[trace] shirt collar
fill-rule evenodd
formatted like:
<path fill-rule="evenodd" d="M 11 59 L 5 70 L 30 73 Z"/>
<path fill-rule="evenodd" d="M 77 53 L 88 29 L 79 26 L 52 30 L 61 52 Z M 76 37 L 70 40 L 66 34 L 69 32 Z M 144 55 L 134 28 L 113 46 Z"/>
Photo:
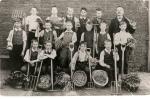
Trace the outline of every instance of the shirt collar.
<path fill-rule="evenodd" d="M 72 30 L 68 31 L 70 30 L 66 30 L 65 32 L 74 32 Z"/>
<path fill-rule="evenodd" d="M 18 28 L 14 28 L 15 31 L 21 31 L 21 28 L 17 29 Z"/>
<path fill-rule="evenodd" d="M 51 27 L 48 31 L 48 29 L 45 29 L 46 32 L 52 31 Z"/>
<path fill-rule="evenodd" d="M 80 15 L 80 19 L 86 19 L 85 15 L 84 17 L 82 16 L 81 16 Z"/>
<path fill-rule="evenodd" d="M 68 18 L 73 18 L 73 15 L 67 15 Z"/>
<path fill-rule="evenodd" d="M 111 50 L 110 51 L 105 48 L 105 51 L 110 54 Z"/>
<path fill-rule="evenodd" d="M 33 52 L 38 51 L 38 47 L 37 49 L 32 49 L 34 48 L 31 49 Z"/>

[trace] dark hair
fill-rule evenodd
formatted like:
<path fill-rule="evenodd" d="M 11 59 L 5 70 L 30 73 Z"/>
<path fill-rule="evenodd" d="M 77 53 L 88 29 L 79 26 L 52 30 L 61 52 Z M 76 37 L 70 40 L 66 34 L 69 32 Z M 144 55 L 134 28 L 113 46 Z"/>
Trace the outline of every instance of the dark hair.
<path fill-rule="evenodd" d="M 52 8 L 54 7 L 58 7 L 55 5 L 53 5 Z"/>
<path fill-rule="evenodd" d="M 88 24 L 89 25 L 93 25 L 92 21 L 88 21 L 87 20 L 86 25 Z"/>
<path fill-rule="evenodd" d="M 44 42 L 44 44 L 51 43 L 52 46 L 52 42 L 49 40 L 48 40 Z"/>
<path fill-rule="evenodd" d="M 128 24 L 124 21 L 123 21 L 121 22 L 120 22 L 119 26 L 126 24 L 126 25 Z"/>
<path fill-rule="evenodd" d="M 83 11 L 87 11 L 87 8 L 83 7 L 82 7 L 80 11 L 85 10 Z"/>
<path fill-rule="evenodd" d="M 80 46 L 83 44 L 87 46 L 87 42 L 83 41 L 81 41 L 80 44 Z"/>
<path fill-rule="evenodd" d="M 31 43 L 36 42 L 38 43 L 38 40 L 37 39 L 33 39 L 32 38 Z"/>
<path fill-rule="evenodd" d="M 121 6 L 117 6 L 118 9 L 119 7 L 125 9 Z"/>
<path fill-rule="evenodd" d="M 106 43 L 111 43 L 111 40 L 107 39 L 104 41 L 104 45 Z"/>
<path fill-rule="evenodd" d="M 102 9 L 100 8 L 96 8 L 96 11 L 102 11 Z"/>

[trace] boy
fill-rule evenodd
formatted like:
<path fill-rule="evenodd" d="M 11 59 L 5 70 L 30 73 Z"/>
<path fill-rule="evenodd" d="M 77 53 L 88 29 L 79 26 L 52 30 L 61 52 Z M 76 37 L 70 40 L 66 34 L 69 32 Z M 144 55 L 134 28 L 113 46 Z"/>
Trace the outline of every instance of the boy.
<path fill-rule="evenodd" d="M 96 33 L 94 36 L 93 26 L 92 22 L 88 21 L 86 24 L 86 30 L 83 34 L 82 32 L 81 39 L 81 41 L 83 41 L 87 42 L 87 48 L 90 48 L 92 53 L 93 51 L 93 42 L 97 41 L 96 40 Z M 95 47 L 95 42 L 94 45 Z"/>
<path fill-rule="evenodd" d="M 69 49 L 69 45 L 70 43 L 74 44 L 77 40 L 76 33 L 72 31 L 72 26 L 73 28 L 72 22 L 68 21 L 66 23 L 66 31 L 61 34 L 58 38 L 59 40 L 62 39 L 62 49 L 61 49 L 59 58 L 60 66 L 61 66 L 63 70 L 61 70 L 67 73 L 70 73 L 69 66 L 70 61 L 71 57 L 71 54 Z"/>
<path fill-rule="evenodd" d="M 104 45 L 104 41 L 108 39 L 110 40 L 110 35 L 107 33 L 106 32 L 107 24 L 105 22 L 101 22 L 100 25 L 100 31 L 98 35 L 97 36 L 98 39 L 97 46 L 98 55 L 100 55 L 101 51 L 105 49 Z"/>
<path fill-rule="evenodd" d="M 103 14 L 102 9 L 98 8 L 96 10 L 96 16 L 93 20 L 92 23 L 93 21 L 93 25 L 95 25 L 97 29 L 98 34 L 100 31 L 100 23 L 103 22 L 102 16 Z"/>
<path fill-rule="evenodd" d="M 28 30 L 26 31 L 30 31 L 28 33 L 28 38 L 27 45 L 28 43 L 28 48 L 30 48 L 31 42 L 31 40 L 36 38 L 35 35 L 36 32 L 39 27 L 39 23 L 36 21 L 38 20 L 42 22 L 42 20 L 38 15 L 37 17 L 37 13 L 38 13 L 36 8 L 31 8 L 31 12 L 30 10 L 31 15 L 29 16 L 27 16 L 25 25 L 27 25 Z"/>
<path fill-rule="evenodd" d="M 127 26 L 126 30 L 128 30 L 126 31 L 132 34 L 135 32 L 136 28 L 136 22 L 130 20 L 124 15 L 125 13 L 124 12 L 124 8 L 120 6 L 118 6 L 116 10 L 116 17 L 113 19 L 112 19 L 110 24 L 108 33 L 109 33 L 113 44 L 114 40 L 113 42 L 114 39 L 113 34 L 116 33 L 120 32 L 120 27 L 119 29 L 120 22 L 124 22 L 122 21 L 126 22 Z"/>
<path fill-rule="evenodd" d="M 82 7 L 80 11 L 80 15 L 79 19 L 80 27 L 78 28 L 77 35 L 77 44 L 76 44 L 78 48 L 80 42 L 81 36 L 82 33 L 86 31 L 86 22 L 89 21 L 89 18 L 87 18 L 87 9 L 84 7 Z"/>
<path fill-rule="evenodd" d="M 13 30 L 11 30 L 7 39 L 7 43 L 8 45 L 6 46 L 10 46 L 11 45 L 12 46 L 12 50 L 10 52 L 10 57 L 12 61 L 13 66 L 14 65 L 12 69 L 12 71 L 17 70 L 19 70 L 23 63 L 23 59 L 22 58 L 24 55 L 26 47 L 27 36 L 25 31 L 23 29 L 22 31 L 21 25 L 22 25 L 20 20 L 14 23 L 14 25 Z"/>
<path fill-rule="evenodd" d="M 63 22 L 62 18 L 58 17 L 58 10 L 56 6 L 52 6 L 51 15 L 51 16 L 46 18 L 46 20 L 48 20 L 52 23 L 52 27 L 56 30 L 58 36 L 60 36 L 60 34 L 62 30 L 63 23 L 62 20 Z"/>
<path fill-rule="evenodd" d="M 50 71 L 51 67 L 51 60 L 49 59 L 55 59 L 56 55 L 56 51 L 52 48 L 53 46 L 52 47 L 52 42 L 48 40 L 46 41 L 45 42 L 45 49 L 42 51 L 41 52 L 39 57 L 41 57 L 39 58 L 43 60 L 43 66 L 42 67 L 44 71 L 44 74 L 47 74 L 45 73 L 50 74 L 51 70 Z"/>
<path fill-rule="evenodd" d="M 89 71 L 90 73 L 89 68 L 89 59 L 91 63 L 93 59 L 92 58 L 89 51 L 88 53 L 87 50 L 87 46 L 86 42 L 82 41 L 80 44 L 79 49 L 74 55 L 71 62 L 70 66 L 72 67 L 72 70 L 77 71 L 77 70 L 81 70 L 85 72 L 87 75 L 89 81 Z"/>
<path fill-rule="evenodd" d="M 114 37 L 114 43 L 117 47 L 118 49 L 119 57 L 122 57 L 122 52 L 121 48 L 127 45 L 128 41 L 128 39 L 133 39 L 132 35 L 128 32 L 126 32 L 127 27 L 127 23 L 125 22 L 121 22 L 119 28 L 120 26 L 120 32 L 116 33 Z M 127 74 L 128 72 L 128 58 L 127 60 L 129 53 L 128 53 L 130 49 L 130 48 L 128 45 L 125 50 L 125 52 L 124 56 L 125 54 L 124 59 L 124 73 Z M 122 61 L 121 59 L 118 63 L 119 67 L 119 71 L 121 74 Z"/>
<path fill-rule="evenodd" d="M 30 69 L 30 74 L 34 74 L 32 73 L 36 72 L 38 71 L 35 71 L 36 62 L 39 62 L 40 61 L 39 56 L 40 50 L 39 52 L 38 45 L 38 41 L 35 39 L 33 39 L 31 44 L 31 48 L 27 50 L 24 58 L 25 62 L 27 62 L 29 64 L 30 68 L 29 71 Z M 21 71 L 26 72 L 27 72 L 28 65 L 24 65 L 26 66 L 22 66 Z"/>
<path fill-rule="evenodd" d="M 115 75 L 114 71 L 115 73 L 114 68 L 114 58 L 116 57 L 117 62 L 119 60 L 119 56 L 117 52 L 113 52 L 111 48 L 112 46 L 111 40 L 105 40 L 104 44 L 105 48 L 100 54 L 100 56 L 99 65 L 95 68 L 97 69 L 101 69 L 107 72 L 109 79 L 109 81 L 107 85 L 110 85 L 111 81 L 114 81 L 115 80 L 115 76 L 113 75 Z"/>
<path fill-rule="evenodd" d="M 56 31 L 52 29 L 52 23 L 51 25 L 50 21 L 46 21 L 45 24 L 45 30 L 42 30 L 40 33 L 40 42 L 43 46 L 45 41 L 46 42 L 48 39 L 53 45 L 56 39 L 57 39 L 57 35 Z"/>
<path fill-rule="evenodd" d="M 79 19 L 77 17 L 74 16 L 74 9 L 70 7 L 67 8 L 67 16 L 64 18 L 64 22 L 70 21 L 72 24 L 73 26 L 72 29 L 75 32 L 77 31 L 77 29 L 79 27 L 80 24 L 79 24 Z M 65 24 L 65 23 L 64 24 Z"/>

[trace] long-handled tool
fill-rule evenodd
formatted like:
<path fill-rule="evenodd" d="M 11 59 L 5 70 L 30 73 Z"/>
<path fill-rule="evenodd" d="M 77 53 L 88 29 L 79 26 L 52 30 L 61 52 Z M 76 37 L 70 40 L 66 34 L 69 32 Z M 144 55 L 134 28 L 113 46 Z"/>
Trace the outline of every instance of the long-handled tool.
<path fill-rule="evenodd" d="M 71 62 L 72 60 L 74 48 L 74 44 L 72 43 L 69 44 L 69 49 L 71 53 Z M 73 73 L 72 66 L 70 67 L 71 71 L 71 90 L 74 90 L 75 88 L 73 81 L 72 83 L 72 79 Z"/>
<path fill-rule="evenodd" d="M 118 81 L 118 75 L 117 64 L 116 53 L 114 57 L 114 61 L 115 75 L 115 81 L 112 81 L 111 84 L 111 90 L 112 94 L 118 95 L 119 93 L 120 95 L 121 89 L 121 82 Z M 114 52 L 116 52 L 116 47 L 114 42 Z M 114 33 L 113 38 L 115 35 Z"/>
<path fill-rule="evenodd" d="M 88 83 L 88 88 L 94 88 L 94 82 L 92 80 L 92 71 L 90 59 L 89 59 L 88 60 L 89 67 L 89 71 L 90 81 Z M 90 48 L 87 48 L 88 56 L 90 58 L 91 50 Z"/>
<path fill-rule="evenodd" d="M 122 63 L 121 76 L 121 80 L 123 78 L 124 74 L 124 57 L 126 46 L 125 45 L 121 45 L 122 55 Z"/>
<path fill-rule="evenodd" d="M 40 65 L 37 78 L 34 89 L 35 92 L 37 90 L 37 86 L 38 84 L 41 71 L 43 62 L 43 59 L 40 64 Z"/>

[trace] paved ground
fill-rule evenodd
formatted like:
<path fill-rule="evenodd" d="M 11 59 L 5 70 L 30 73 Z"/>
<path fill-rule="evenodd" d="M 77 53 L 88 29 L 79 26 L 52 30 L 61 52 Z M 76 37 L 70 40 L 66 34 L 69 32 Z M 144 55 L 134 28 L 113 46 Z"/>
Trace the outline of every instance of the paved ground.
<path fill-rule="evenodd" d="M 25 91 L 21 89 L 15 89 L 11 88 L 8 86 L 4 86 L 4 88 L 2 89 L 0 89 L 0 94 L 6 96 L 71 96 L 69 95 L 74 96 L 87 96 L 91 95 L 98 96 L 105 95 L 109 96 L 107 95 L 112 95 L 111 90 L 111 88 L 103 88 L 87 89 L 82 89 L 78 90 L 80 89 L 73 91 L 64 92 L 58 91 L 60 92 L 56 91 L 58 92 L 39 92 Z M 150 95 L 150 73 L 140 72 L 139 75 L 142 81 L 140 85 L 139 90 L 135 93 L 131 93 L 126 91 L 122 91 L 121 95 Z M 4 72 L 2 73 L 1 71 L 1 74 L 5 74 L 7 76 L 8 73 Z M 1 78 L 2 79 L 4 79 L 3 75 Z"/>

